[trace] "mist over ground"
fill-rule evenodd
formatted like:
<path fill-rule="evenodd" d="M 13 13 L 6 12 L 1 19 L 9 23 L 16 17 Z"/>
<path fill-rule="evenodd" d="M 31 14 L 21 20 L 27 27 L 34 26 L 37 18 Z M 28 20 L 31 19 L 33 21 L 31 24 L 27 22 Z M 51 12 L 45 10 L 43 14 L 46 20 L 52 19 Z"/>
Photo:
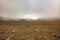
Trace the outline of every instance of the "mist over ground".
<path fill-rule="evenodd" d="M 44 19 L 53 18 L 60 18 L 59 7 L 60 7 L 59 4 L 60 3 L 59 0 L 0 0 L 0 5 L 1 3 L 0 8 L 0 17 L 4 18 L 17 19 L 35 19 L 33 20 L 44 18 Z"/>

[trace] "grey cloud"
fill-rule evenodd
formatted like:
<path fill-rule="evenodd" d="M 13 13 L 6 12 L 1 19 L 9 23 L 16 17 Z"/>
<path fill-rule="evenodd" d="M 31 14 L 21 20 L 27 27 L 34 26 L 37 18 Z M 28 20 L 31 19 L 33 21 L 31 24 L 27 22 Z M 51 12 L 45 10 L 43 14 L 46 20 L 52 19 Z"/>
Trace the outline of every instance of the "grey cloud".
<path fill-rule="evenodd" d="M 57 18 L 60 17 L 59 14 L 59 0 L 0 0 L 1 5 L 2 9 L 1 13 L 0 11 L 0 16 L 3 15 L 2 17 L 13 18 L 21 18 L 26 15 L 29 15 L 31 16 L 31 14 L 34 14 L 32 16 L 36 17 L 38 16 L 40 18 L 51 18 L 49 17 L 53 18 Z M 28 17 L 29 16 L 27 16 L 27 17 Z"/>

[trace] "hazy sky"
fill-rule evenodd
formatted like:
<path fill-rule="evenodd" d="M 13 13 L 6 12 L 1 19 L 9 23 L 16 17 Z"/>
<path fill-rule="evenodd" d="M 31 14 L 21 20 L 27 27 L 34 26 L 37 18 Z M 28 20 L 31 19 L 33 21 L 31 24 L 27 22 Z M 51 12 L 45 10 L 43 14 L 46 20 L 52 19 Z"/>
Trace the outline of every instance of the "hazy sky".
<path fill-rule="evenodd" d="M 0 10 L 1 8 L 0 16 L 9 18 L 25 18 L 28 19 L 26 18 L 30 19 L 29 18 L 35 19 L 40 18 L 47 18 L 60 17 L 59 14 L 59 0 L 0 0 L 1 6 Z M 2 15 L 3 15 L 4 16 L 2 16 Z"/>

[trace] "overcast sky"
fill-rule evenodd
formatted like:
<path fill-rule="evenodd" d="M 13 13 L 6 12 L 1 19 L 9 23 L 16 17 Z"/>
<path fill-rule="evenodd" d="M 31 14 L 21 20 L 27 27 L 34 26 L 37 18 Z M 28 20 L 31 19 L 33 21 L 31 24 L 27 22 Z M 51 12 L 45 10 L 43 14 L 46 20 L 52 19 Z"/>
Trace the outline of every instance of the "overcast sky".
<path fill-rule="evenodd" d="M 51 18 L 55 17 L 53 18 L 58 17 L 56 18 L 60 17 L 59 14 L 59 0 L 0 0 L 1 5 L 0 6 L 1 6 L 0 11 L 0 15 L 1 17 L 14 18 L 24 18 L 29 19 L 30 18 L 34 19 L 41 18 Z"/>

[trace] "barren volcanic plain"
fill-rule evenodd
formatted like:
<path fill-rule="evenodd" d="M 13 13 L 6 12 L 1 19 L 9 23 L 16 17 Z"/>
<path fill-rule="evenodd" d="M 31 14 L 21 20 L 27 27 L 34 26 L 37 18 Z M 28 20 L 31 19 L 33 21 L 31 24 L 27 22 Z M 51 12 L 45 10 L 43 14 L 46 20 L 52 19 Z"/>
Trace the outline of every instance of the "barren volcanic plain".
<path fill-rule="evenodd" d="M 0 21 L 0 39 L 3 38 L 1 39 L 8 40 L 60 40 L 60 21 Z"/>

